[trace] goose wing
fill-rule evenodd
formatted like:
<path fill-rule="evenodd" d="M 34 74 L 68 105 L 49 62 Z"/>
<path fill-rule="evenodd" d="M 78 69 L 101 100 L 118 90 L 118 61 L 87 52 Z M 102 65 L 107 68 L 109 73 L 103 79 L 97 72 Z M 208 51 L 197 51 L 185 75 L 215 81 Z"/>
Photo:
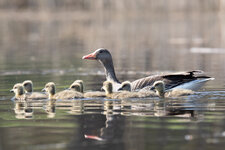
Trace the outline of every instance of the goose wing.
<path fill-rule="evenodd" d="M 180 85 L 196 80 L 202 78 L 210 78 L 212 77 L 204 76 L 198 76 L 204 72 L 200 70 L 195 70 L 193 71 L 183 72 L 170 74 L 158 75 L 156 75 L 150 76 L 133 81 L 131 85 L 132 89 L 132 91 L 143 89 L 149 90 L 151 86 L 152 86 L 154 82 L 160 80 L 164 81 L 165 85 L 165 89 L 168 90 Z"/>

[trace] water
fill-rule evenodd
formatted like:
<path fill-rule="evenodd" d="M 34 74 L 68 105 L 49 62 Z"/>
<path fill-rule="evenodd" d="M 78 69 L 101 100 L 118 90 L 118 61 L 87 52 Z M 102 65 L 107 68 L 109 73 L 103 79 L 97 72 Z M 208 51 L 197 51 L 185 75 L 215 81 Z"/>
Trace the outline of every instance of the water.
<path fill-rule="evenodd" d="M 225 70 L 224 66 L 225 62 L 224 2 L 220 1 L 180 1 L 176 4 L 172 1 L 147 1 L 143 0 L 138 2 L 125 0 L 116 2 L 111 0 L 94 2 L 90 1 L 66 1 L 62 4 L 58 1 L 42 1 L 38 2 L 32 1 L 17 4 L 1 2 L 1 10 L 6 7 L 0 14 L 0 100 L 0 150 L 28 150 L 105 149 L 123 149 L 128 150 L 151 149 L 197 149 L 224 149 L 225 144 Z M 97 61 L 82 60 L 81 57 L 101 47 L 108 48 L 112 53 L 117 76 L 120 81 L 133 80 L 153 74 L 179 71 L 200 69 L 216 79 L 207 83 L 202 89 L 191 96 L 161 100 L 157 98 L 118 100 L 105 99 L 61 100 L 55 102 L 43 101 L 34 101 L 27 103 L 22 103 L 11 101 L 13 94 L 9 92 L 14 84 L 26 80 L 32 80 L 34 84 L 34 91 L 40 91 L 44 86 L 46 82 L 52 81 L 56 83 L 57 91 L 67 88 L 75 79 L 84 79 L 85 90 L 100 90 L 105 77 L 102 66 Z"/>

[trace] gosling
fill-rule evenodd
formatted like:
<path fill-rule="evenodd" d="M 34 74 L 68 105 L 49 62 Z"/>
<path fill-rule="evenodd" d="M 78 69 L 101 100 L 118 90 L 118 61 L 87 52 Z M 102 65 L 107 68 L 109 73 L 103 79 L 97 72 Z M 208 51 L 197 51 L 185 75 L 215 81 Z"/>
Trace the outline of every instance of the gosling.
<path fill-rule="evenodd" d="M 40 99 L 47 99 L 48 97 L 45 93 L 37 92 L 33 92 L 33 84 L 31 80 L 27 80 L 22 83 L 24 88 L 26 97 L 29 99 L 37 100 Z"/>
<path fill-rule="evenodd" d="M 55 94 L 55 98 L 58 99 L 70 99 L 79 98 L 83 98 L 83 94 L 81 93 L 82 89 L 81 85 L 79 83 L 75 82 L 73 83 L 72 83 L 68 89 L 61 91 Z"/>
<path fill-rule="evenodd" d="M 25 100 L 25 97 L 24 92 L 25 94 L 23 84 L 19 83 L 16 84 L 12 87 L 14 88 L 10 90 L 10 92 L 14 92 L 15 94 L 15 99 L 18 100 L 22 100 L 20 101 Z"/>
<path fill-rule="evenodd" d="M 120 92 L 121 90 L 126 91 L 130 91 L 130 93 L 126 93 L 129 99 L 130 98 L 140 98 L 153 97 L 157 97 L 157 94 L 155 92 L 151 91 L 145 91 L 131 92 L 131 82 L 129 81 L 125 81 L 121 84 L 121 88 L 118 89 Z"/>
<path fill-rule="evenodd" d="M 95 91 L 85 92 L 84 94 L 84 85 L 82 80 L 77 80 L 73 83 L 77 83 L 80 84 L 80 90 L 81 88 L 80 92 L 83 93 L 83 97 L 88 98 L 95 98 L 102 97 L 106 97 L 105 92 Z"/>
<path fill-rule="evenodd" d="M 106 97 L 114 99 L 119 99 L 134 98 L 139 98 L 140 94 L 139 96 L 138 92 L 133 92 L 127 91 L 125 90 L 129 90 L 129 86 L 130 86 L 129 84 L 125 82 L 123 86 L 122 84 L 122 88 L 118 89 L 122 92 L 119 92 L 113 93 L 113 87 L 111 82 L 109 81 L 105 81 L 103 84 L 102 90 L 103 89 L 105 91 Z M 124 91 L 121 91 L 122 90 Z"/>
<path fill-rule="evenodd" d="M 165 90 L 165 85 L 163 81 L 156 81 L 155 83 L 154 81 L 153 88 L 152 86 L 151 90 L 155 90 L 157 95 L 161 98 L 170 97 L 177 97 L 190 95 L 195 93 L 191 90 L 183 89 L 177 89 L 171 90 L 167 92 Z"/>
<path fill-rule="evenodd" d="M 56 90 L 55 83 L 53 82 L 48 82 L 42 90 L 42 92 L 47 92 L 48 96 L 48 99 L 52 100 L 56 99 L 55 96 Z"/>

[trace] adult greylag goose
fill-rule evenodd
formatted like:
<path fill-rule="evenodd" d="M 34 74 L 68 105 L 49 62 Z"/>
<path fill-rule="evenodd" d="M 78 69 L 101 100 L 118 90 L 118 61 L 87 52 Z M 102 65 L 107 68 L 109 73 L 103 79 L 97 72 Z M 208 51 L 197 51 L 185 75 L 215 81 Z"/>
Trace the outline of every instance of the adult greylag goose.
<path fill-rule="evenodd" d="M 16 84 L 12 87 L 14 88 L 10 90 L 10 92 L 14 92 L 15 94 L 15 99 L 18 100 L 25 100 L 25 97 L 24 92 L 25 94 L 23 84 L 19 83 Z"/>
<path fill-rule="evenodd" d="M 54 83 L 52 82 L 50 82 L 46 84 L 44 89 L 42 90 L 47 92 L 49 96 L 49 99 L 70 99 L 79 98 L 83 98 L 83 94 L 80 91 L 80 84 L 75 82 L 71 84 L 69 89 L 64 90 L 57 93 L 56 92 L 56 88 Z"/>
<path fill-rule="evenodd" d="M 155 75 L 146 77 L 136 80 L 131 83 L 131 90 L 133 91 L 142 89 L 149 86 L 150 87 L 152 86 L 154 82 L 160 80 L 164 81 L 166 90 L 176 88 L 181 88 L 193 90 L 197 90 L 203 86 L 205 82 L 215 79 L 208 76 L 202 75 L 204 71 L 197 70 L 193 70 L 195 71 L 190 71 L 178 73 L 159 75 Z M 113 63 L 112 57 L 110 53 L 107 49 L 101 48 L 99 49 L 98 49 L 94 52 L 83 57 L 82 59 L 97 60 L 104 66 L 106 78 L 107 81 L 111 81 L 113 85 L 113 90 L 116 91 L 121 87 L 121 82 L 117 79 L 114 68 Z"/>
<path fill-rule="evenodd" d="M 165 89 L 165 85 L 163 81 L 158 81 L 154 82 L 154 83 L 151 89 L 151 90 L 155 90 L 157 95 L 161 98 L 168 97 L 177 97 L 190 95 L 195 93 L 191 90 L 185 89 L 173 89 L 169 91 L 166 92 Z"/>
<path fill-rule="evenodd" d="M 22 83 L 24 88 L 26 97 L 29 99 L 37 100 L 38 99 L 47 99 L 48 97 L 45 93 L 37 92 L 33 92 L 33 82 L 31 80 L 27 80 Z"/>

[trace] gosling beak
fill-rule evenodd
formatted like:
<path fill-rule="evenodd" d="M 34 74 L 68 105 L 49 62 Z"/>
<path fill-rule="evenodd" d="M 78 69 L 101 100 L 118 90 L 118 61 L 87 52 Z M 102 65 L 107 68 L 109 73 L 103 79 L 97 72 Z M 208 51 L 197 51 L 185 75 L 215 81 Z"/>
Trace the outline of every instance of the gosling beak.
<path fill-rule="evenodd" d="M 82 59 L 96 60 L 96 55 L 94 51 L 93 53 L 83 56 Z"/>
<path fill-rule="evenodd" d="M 150 89 L 150 90 L 155 91 L 155 87 L 153 85 Z"/>
<path fill-rule="evenodd" d="M 122 87 L 118 89 L 118 91 L 122 91 L 124 89 Z"/>
<path fill-rule="evenodd" d="M 101 86 L 101 91 L 105 91 L 103 86 L 102 88 Z"/>
<path fill-rule="evenodd" d="M 44 88 L 40 91 L 45 92 L 46 92 L 46 89 Z"/>
<path fill-rule="evenodd" d="M 11 89 L 10 92 L 13 93 L 14 91 L 15 90 Z"/>

